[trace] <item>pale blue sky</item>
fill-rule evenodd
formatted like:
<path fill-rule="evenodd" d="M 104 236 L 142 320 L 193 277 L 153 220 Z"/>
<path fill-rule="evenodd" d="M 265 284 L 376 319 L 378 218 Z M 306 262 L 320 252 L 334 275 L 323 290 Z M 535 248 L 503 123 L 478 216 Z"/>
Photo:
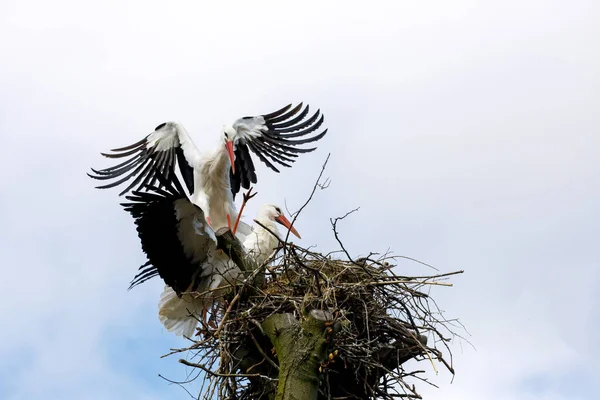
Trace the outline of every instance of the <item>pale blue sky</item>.
<path fill-rule="evenodd" d="M 440 389 L 420 386 L 424 398 L 513 400 L 597 399 L 600 377 L 594 365 L 600 355 L 594 333 L 600 329 L 598 282 L 600 110 L 600 4 L 594 1 L 528 1 L 250 2 L 100 2 L 4 0 L 0 5 L 0 169 L 2 279 L 0 283 L 0 399 L 187 399 L 187 393 L 157 377 L 185 380 L 187 371 L 175 358 L 159 359 L 168 349 L 185 343 L 162 329 L 156 314 L 161 282 L 156 280 L 127 293 L 128 282 L 144 259 L 131 218 L 120 209 L 116 191 L 97 191 L 85 173 L 90 166 L 108 166 L 98 152 L 136 141 L 163 121 L 182 121 L 200 149 L 214 147 L 222 124 L 240 116 L 269 112 L 290 102 L 305 101 L 324 111 L 329 132 L 317 150 L 278 175 L 260 167 L 257 200 L 249 205 L 249 216 L 263 203 L 287 201 L 292 210 L 303 203 L 328 152 L 332 154 L 327 174 L 333 183 L 313 201 L 297 224 L 305 245 L 316 244 L 326 252 L 335 248 L 328 220 L 360 205 L 362 209 L 341 225 L 341 236 L 354 254 L 388 250 L 423 260 L 445 271 L 465 269 L 452 288 L 437 288 L 432 292 L 449 317 L 460 317 L 476 349 L 453 342 L 456 379 L 422 366 Z M 400 263 L 403 273 L 423 273 L 414 263 Z"/>

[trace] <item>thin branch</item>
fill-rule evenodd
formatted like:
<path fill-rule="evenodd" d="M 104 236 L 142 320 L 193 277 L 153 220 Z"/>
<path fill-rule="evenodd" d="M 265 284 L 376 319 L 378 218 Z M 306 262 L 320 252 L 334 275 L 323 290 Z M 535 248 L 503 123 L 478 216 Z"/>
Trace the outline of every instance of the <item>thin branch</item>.
<path fill-rule="evenodd" d="M 190 362 L 184 359 L 179 359 L 179 362 L 187 366 L 198 368 L 209 374 L 213 376 L 224 377 L 245 377 L 243 378 L 252 377 L 258 377 L 270 379 L 276 381 L 277 379 L 272 378 L 259 374 L 229 374 L 219 373 L 212 371 L 204 366 L 200 364 Z"/>
<path fill-rule="evenodd" d="M 266 355 L 258 342 L 251 331 L 252 330 L 248 330 L 249 335 L 251 338 L 256 347 L 259 352 L 264 358 L 266 360 L 278 371 L 279 370 L 279 366 L 272 361 L 271 358 Z"/>
<path fill-rule="evenodd" d="M 334 236 L 336 240 L 341 247 L 348 259 L 350 261 L 356 265 L 360 265 L 352 258 L 344 246 L 339 236 L 337 229 L 337 224 L 339 221 L 344 219 L 351 214 L 358 211 L 361 208 L 359 207 L 356 208 L 351 210 L 347 212 L 344 216 L 333 219 L 330 218 L 330 223 L 331 223 L 334 234 Z"/>
<path fill-rule="evenodd" d="M 290 225 L 293 226 L 297 219 L 300 214 L 309 203 L 310 203 L 317 188 L 320 187 L 320 181 L 329 160 L 331 153 L 329 153 L 325 161 L 322 166 L 321 170 L 315 183 L 312 190 L 310 195 L 306 201 L 295 214 Z M 290 235 L 291 231 L 292 230 L 288 229 L 284 242 L 287 243 Z M 323 189 L 329 186 L 329 183 L 327 183 L 327 186 L 320 188 Z"/>

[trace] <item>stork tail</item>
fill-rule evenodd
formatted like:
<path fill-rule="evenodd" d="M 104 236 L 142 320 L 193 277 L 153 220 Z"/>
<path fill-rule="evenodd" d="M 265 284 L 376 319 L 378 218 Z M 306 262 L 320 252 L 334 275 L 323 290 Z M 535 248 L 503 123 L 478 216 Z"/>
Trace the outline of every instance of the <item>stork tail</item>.
<path fill-rule="evenodd" d="M 196 299 L 186 294 L 179 298 L 176 293 L 170 286 L 166 286 L 160 298 L 159 305 L 159 319 L 167 330 L 174 333 L 179 336 L 193 337 L 200 316 L 204 307 L 203 303 L 200 299 Z"/>

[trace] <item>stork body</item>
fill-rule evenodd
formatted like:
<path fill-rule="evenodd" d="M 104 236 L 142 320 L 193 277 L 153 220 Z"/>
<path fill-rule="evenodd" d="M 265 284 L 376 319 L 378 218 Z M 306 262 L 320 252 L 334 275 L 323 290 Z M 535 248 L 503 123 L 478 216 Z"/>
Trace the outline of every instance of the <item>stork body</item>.
<path fill-rule="evenodd" d="M 200 153 L 185 128 L 179 122 L 168 122 L 157 127 L 156 131 L 148 136 L 145 146 L 147 151 L 156 153 L 172 151 L 179 152 L 179 160 L 180 172 L 191 193 L 191 200 L 203 210 L 205 218 L 212 227 L 216 231 L 231 224 L 231 219 L 236 219 L 238 214 L 234 204 L 229 175 L 233 159 L 229 157 L 228 150 L 229 146 L 217 146 L 211 151 Z M 169 163 L 159 158 L 157 165 L 158 169 L 169 182 L 175 179 L 173 165 L 170 170 L 161 171 L 160 167 Z M 148 170 L 147 177 L 151 182 L 153 172 Z M 159 182 L 164 185 L 164 178 Z"/>
<path fill-rule="evenodd" d="M 131 282 L 131 288 L 157 275 L 163 279 L 166 285 L 159 302 L 159 318 L 167 330 L 190 337 L 194 332 L 199 316 L 205 317 L 207 309 L 221 298 L 226 287 L 239 283 L 243 276 L 236 264 L 224 253 L 217 248 L 214 232 L 206 223 L 202 209 L 188 199 L 176 178 L 173 185 L 169 184 L 163 189 L 154 188 L 147 192 L 134 191 L 132 195 L 126 198 L 132 202 L 123 205 L 134 217 L 143 249 L 149 261 L 140 267 L 140 271 Z M 241 230 L 237 233 L 249 254 L 260 264 L 264 263 L 277 247 L 279 240 L 262 227 L 257 226 L 245 235 Z M 285 226 L 299 236 L 278 206 L 266 205 L 261 208 L 256 220 L 277 234 L 277 222 Z"/>
<path fill-rule="evenodd" d="M 231 162 L 229 158 L 225 147 L 219 145 L 215 150 L 201 157 L 199 165 L 194 167 L 194 191 L 192 195 L 191 201 L 202 209 L 208 218 L 209 223 L 215 231 L 228 226 L 231 228 L 231 220 L 237 219 L 238 213 L 235 206 L 229 178 L 229 171 L 231 168 Z"/>

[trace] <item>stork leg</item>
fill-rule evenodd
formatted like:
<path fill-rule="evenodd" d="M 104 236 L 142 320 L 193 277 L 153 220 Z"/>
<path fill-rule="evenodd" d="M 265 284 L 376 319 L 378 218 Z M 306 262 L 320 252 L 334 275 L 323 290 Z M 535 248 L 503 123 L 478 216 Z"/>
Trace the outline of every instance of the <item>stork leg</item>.
<path fill-rule="evenodd" d="M 203 306 L 202 315 L 202 320 L 203 326 L 207 326 L 214 329 L 217 329 L 217 327 L 214 321 L 213 321 L 207 317 L 208 313 L 208 308 L 207 306 Z"/>
<path fill-rule="evenodd" d="M 241 217 L 246 204 L 250 199 L 254 197 L 257 193 L 251 194 L 253 187 L 250 187 L 248 191 L 244 194 L 243 195 L 243 201 L 239 212 L 234 226 L 231 232 L 235 235 Z M 229 214 L 228 216 L 228 222 L 229 220 Z"/>
<path fill-rule="evenodd" d="M 203 306 L 202 313 L 202 322 L 203 326 L 206 326 L 207 324 L 207 316 L 208 308 L 205 306 Z"/>

